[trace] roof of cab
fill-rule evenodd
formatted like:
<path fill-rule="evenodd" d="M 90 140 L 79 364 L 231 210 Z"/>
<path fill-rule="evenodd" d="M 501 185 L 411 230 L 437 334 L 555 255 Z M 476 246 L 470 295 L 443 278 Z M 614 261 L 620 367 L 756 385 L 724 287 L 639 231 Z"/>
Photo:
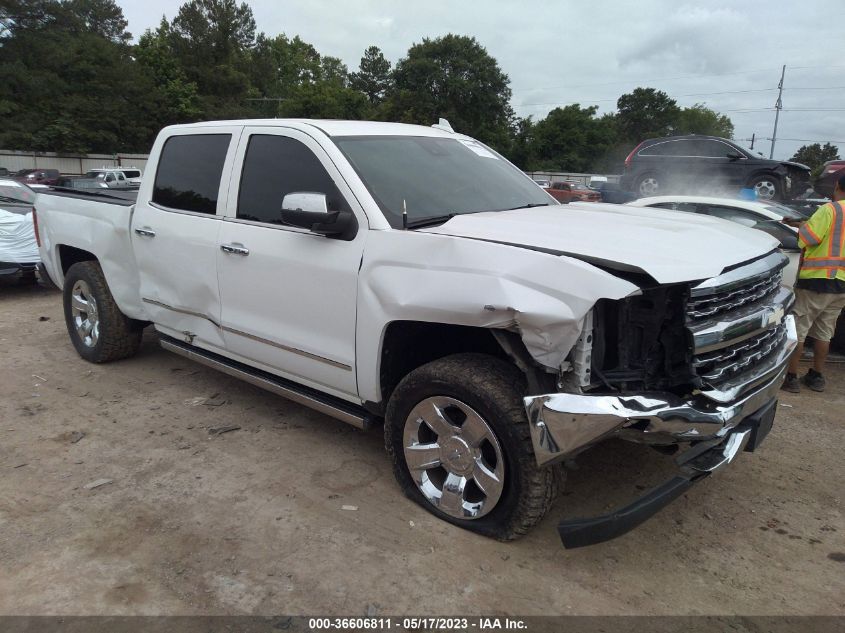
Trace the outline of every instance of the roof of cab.
<path fill-rule="evenodd" d="M 399 123 L 364 121 L 327 120 L 307 119 L 246 119 L 242 120 L 211 121 L 169 126 L 166 130 L 190 129 L 223 126 L 272 127 L 291 127 L 299 129 L 309 127 L 318 129 L 328 136 L 333 137 L 356 136 L 418 136 L 452 138 L 458 137 L 465 138 L 462 134 L 451 133 L 441 129 L 427 126 Z"/>

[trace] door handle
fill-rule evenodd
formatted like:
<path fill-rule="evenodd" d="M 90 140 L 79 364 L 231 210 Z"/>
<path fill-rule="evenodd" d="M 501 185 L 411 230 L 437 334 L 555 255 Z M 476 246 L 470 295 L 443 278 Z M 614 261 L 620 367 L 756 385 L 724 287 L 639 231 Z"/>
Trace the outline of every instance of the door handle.
<path fill-rule="evenodd" d="M 156 236 L 156 232 L 151 229 L 147 228 L 134 228 L 134 232 L 140 236 L 149 237 L 151 238 Z"/>
<path fill-rule="evenodd" d="M 249 255 L 249 250 L 241 245 L 231 244 L 222 244 L 220 246 L 221 250 L 227 253 L 240 255 L 245 256 Z"/>

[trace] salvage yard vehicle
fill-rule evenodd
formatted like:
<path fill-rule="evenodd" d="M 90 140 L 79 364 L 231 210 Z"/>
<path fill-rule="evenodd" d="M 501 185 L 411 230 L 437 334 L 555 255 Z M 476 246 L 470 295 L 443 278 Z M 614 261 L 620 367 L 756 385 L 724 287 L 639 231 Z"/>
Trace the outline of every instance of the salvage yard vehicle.
<path fill-rule="evenodd" d="M 804 216 L 797 211 L 778 203 L 750 201 L 736 199 L 699 196 L 657 196 L 648 198 L 641 198 L 626 204 L 637 207 L 661 208 L 716 217 L 768 233 L 778 240 L 781 250 L 790 260 L 783 274 L 783 284 L 791 288 L 797 279 L 801 251 L 798 242 L 798 230 L 794 224 L 804 220 Z"/>
<path fill-rule="evenodd" d="M 704 477 L 759 446 L 772 426 L 778 393 L 795 340 L 791 291 L 780 285 L 785 259 L 772 236 L 713 218 L 605 204 L 575 204 L 565 211 L 526 175 L 484 144 L 448 129 L 388 123 L 272 119 L 199 123 L 165 128 L 155 141 L 136 204 L 78 192 L 41 193 L 36 203 L 41 252 L 53 280 L 64 288 L 64 310 L 70 339 L 81 357 L 97 364 L 131 356 L 139 350 L 142 330 L 151 323 L 165 348 L 364 429 L 383 422 L 385 444 L 400 486 L 409 497 L 445 521 L 501 540 L 516 538 L 541 521 L 558 493 L 564 461 L 610 437 L 676 450 L 676 476 L 609 516 L 564 521 L 557 528 L 566 547 L 605 541 L 630 530 Z"/>
<path fill-rule="evenodd" d="M 560 202 L 567 203 L 574 201 L 583 201 L 596 202 L 601 201 L 601 194 L 582 183 L 567 181 L 550 183 L 552 184 L 544 189 L 553 197 Z"/>
<path fill-rule="evenodd" d="M 0 276 L 5 279 L 16 278 L 23 283 L 33 283 L 37 282 L 36 271 L 40 264 L 40 257 L 34 234 L 32 211 L 37 195 L 27 186 L 14 180 L 2 179 L 0 183 Z"/>
<path fill-rule="evenodd" d="M 98 169 L 93 169 L 86 172 L 85 177 L 90 178 L 95 178 L 105 182 L 107 187 L 114 188 L 139 188 L 141 181 L 142 172 L 135 168 L 112 168 L 105 167 Z"/>
<path fill-rule="evenodd" d="M 759 200 L 786 200 L 802 195 L 809 188 L 810 168 L 796 162 L 769 160 L 727 139 L 700 135 L 688 135 L 645 140 L 635 147 L 625 160 L 625 172 L 622 179 L 622 187 L 643 197 L 682 192 L 736 193 L 743 187 L 754 189 Z"/>

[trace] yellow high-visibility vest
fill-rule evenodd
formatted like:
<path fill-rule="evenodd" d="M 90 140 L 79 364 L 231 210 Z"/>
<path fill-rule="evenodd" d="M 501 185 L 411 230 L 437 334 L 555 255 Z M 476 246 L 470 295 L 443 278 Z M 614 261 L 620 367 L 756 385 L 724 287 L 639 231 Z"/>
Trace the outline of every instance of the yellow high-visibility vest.
<path fill-rule="evenodd" d="M 801 225 L 799 232 L 799 244 L 804 250 L 799 275 L 800 279 L 824 278 L 845 280 L 845 210 L 840 202 L 832 202 L 819 207 L 809 220 Z"/>

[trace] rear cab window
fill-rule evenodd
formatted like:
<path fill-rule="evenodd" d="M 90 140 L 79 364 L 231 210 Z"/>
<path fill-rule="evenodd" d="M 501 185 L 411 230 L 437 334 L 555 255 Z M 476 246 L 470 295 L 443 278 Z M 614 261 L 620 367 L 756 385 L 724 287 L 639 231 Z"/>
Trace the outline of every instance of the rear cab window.
<path fill-rule="evenodd" d="M 171 136 L 163 145 L 159 159 L 153 190 L 152 202 L 168 209 L 212 215 L 216 214 L 217 204 L 224 166 L 231 139 L 231 134 L 191 134 Z"/>

